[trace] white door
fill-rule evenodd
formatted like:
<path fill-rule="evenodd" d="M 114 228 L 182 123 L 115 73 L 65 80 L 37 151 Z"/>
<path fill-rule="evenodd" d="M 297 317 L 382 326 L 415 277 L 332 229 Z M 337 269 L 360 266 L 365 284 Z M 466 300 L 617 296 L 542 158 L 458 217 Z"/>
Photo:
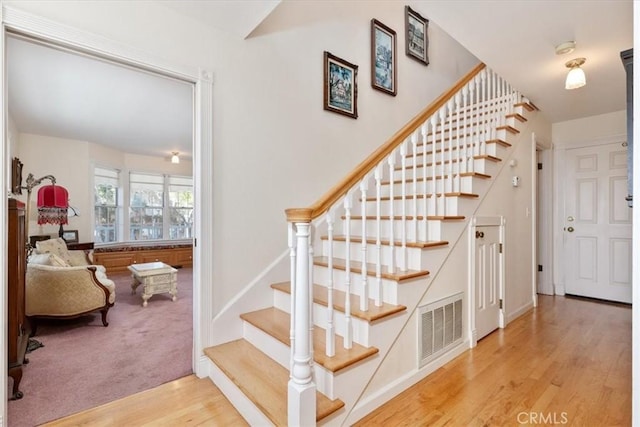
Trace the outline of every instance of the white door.
<path fill-rule="evenodd" d="M 477 226 L 475 236 L 475 315 L 477 339 L 481 339 L 499 327 L 500 323 L 500 287 L 501 279 L 500 256 L 500 226 Z"/>
<path fill-rule="evenodd" d="M 626 148 L 619 143 L 566 150 L 565 210 L 564 233 L 566 294 L 577 295 L 621 302 L 631 303 L 631 218 L 632 212 L 625 200 L 627 193 L 627 177 Z"/>

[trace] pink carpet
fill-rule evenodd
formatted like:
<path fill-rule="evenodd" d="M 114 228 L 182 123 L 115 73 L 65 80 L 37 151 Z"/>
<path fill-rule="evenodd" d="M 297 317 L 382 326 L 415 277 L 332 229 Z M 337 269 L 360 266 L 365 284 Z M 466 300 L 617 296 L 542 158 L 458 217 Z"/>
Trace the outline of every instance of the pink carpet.
<path fill-rule="evenodd" d="M 71 320 L 41 321 L 35 338 L 45 346 L 28 353 L 29 364 L 23 366 L 23 378 L 19 389 L 25 394 L 22 399 L 8 402 L 8 427 L 31 427 L 121 398 L 165 383 L 192 373 L 192 268 L 178 269 L 178 299 L 173 303 L 168 294 L 153 295 L 145 309 L 141 305 L 141 286 L 135 295 L 131 295 L 131 276 L 126 273 L 108 275 L 116 284 L 116 302 L 108 314 L 109 327 L 102 326 L 99 312 Z M 9 379 L 9 396 L 13 381 Z"/>

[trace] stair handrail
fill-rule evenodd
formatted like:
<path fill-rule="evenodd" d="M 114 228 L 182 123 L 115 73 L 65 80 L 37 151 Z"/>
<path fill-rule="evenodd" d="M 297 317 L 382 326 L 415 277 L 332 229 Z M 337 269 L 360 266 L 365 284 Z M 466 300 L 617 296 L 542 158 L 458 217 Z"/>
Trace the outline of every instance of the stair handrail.
<path fill-rule="evenodd" d="M 317 218 L 324 213 L 372 170 L 398 146 L 405 141 L 407 137 L 417 130 L 424 122 L 442 107 L 469 82 L 479 74 L 487 65 L 483 63 L 479 63 L 448 90 L 441 95 L 397 132 L 363 161 L 348 175 L 310 206 L 305 208 L 289 208 L 285 210 L 288 222 L 309 222 Z"/>

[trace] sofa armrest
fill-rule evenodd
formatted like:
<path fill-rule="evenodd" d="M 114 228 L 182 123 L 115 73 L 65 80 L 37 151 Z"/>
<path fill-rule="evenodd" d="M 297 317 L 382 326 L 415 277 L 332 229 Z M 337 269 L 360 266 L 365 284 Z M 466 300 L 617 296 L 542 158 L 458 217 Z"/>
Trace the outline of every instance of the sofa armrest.
<path fill-rule="evenodd" d="M 91 311 L 95 309 L 113 304 L 115 300 L 115 283 L 110 280 L 96 266 L 58 267 L 34 264 L 28 264 L 26 275 L 26 316 L 71 316 Z"/>

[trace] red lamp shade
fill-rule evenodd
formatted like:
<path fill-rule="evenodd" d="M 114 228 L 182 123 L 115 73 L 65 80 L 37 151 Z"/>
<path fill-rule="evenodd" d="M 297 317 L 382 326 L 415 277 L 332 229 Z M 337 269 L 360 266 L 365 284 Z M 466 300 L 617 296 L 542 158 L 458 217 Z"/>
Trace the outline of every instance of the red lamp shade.
<path fill-rule="evenodd" d="M 68 191 L 63 187 L 55 185 L 42 186 L 38 191 L 37 203 L 38 211 L 38 224 L 54 224 L 56 225 L 68 223 L 67 217 L 68 207 Z"/>

